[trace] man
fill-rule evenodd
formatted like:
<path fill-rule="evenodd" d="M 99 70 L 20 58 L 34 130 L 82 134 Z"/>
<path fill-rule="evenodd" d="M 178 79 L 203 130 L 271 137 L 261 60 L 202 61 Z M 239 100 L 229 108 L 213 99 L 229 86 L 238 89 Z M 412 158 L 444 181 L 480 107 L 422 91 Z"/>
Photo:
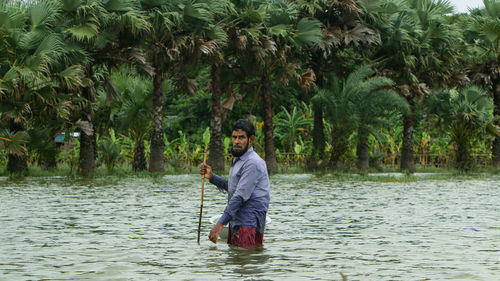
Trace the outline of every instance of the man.
<path fill-rule="evenodd" d="M 270 200 L 270 184 L 265 161 L 257 155 L 252 146 L 255 136 L 255 128 L 250 120 L 240 119 L 233 124 L 232 133 L 232 147 L 231 152 L 234 157 L 230 170 L 229 179 L 227 180 L 217 175 L 213 174 L 212 169 L 209 165 L 204 164 L 200 169 L 201 174 L 213 184 L 217 186 L 220 191 L 228 193 L 228 202 L 223 214 L 217 223 L 210 232 L 209 239 L 216 244 L 219 235 L 225 225 L 229 223 L 228 239 L 227 243 L 235 246 L 246 247 L 261 246 L 263 242 L 263 238 L 266 216 Z"/>

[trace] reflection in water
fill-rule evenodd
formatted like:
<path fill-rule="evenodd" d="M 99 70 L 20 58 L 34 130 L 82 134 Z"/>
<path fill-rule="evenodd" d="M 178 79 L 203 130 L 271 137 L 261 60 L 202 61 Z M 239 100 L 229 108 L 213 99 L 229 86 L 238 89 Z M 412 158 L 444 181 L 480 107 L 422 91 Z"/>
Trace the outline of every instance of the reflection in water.
<path fill-rule="evenodd" d="M 217 268 L 226 275 L 227 273 L 231 273 L 231 276 L 247 277 L 251 277 L 255 278 L 267 274 L 270 270 L 268 263 L 268 260 L 272 257 L 266 253 L 265 247 L 243 248 L 224 244 L 222 247 L 221 242 L 218 242 L 216 247 L 215 245 L 210 246 L 210 251 L 217 252 L 221 255 L 217 258 L 212 260 L 206 265 L 210 268 Z M 251 279 L 254 280 L 263 280 L 261 279 Z"/>
<path fill-rule="evenodd" d="M 28 179 L 20 181 L 0 180 L 0 264 L 1 280 L 234 280 L 341 280 L 340 271 L 351 280 L 498 280 L 500 244 L 499 217 L 500 177 L 470 181 L 426 181 L 409 183 L 339 182 L 314 178 L 310 175 L 272 176 L 272 199 L 269 213 L 274 221 L 266 227 L 263 248 L 247 249 L 229 246 L 221 239 L 215 246 L 207 238 L 212 224 L 203 222 L 201 246 L 196 243 L 199 209 L 199 199 L 200 185 L 198 175 L 168 176 L 158 179 L 98 179 L 91 181 L 70 181 L 64 178 Z M 221 213 L 226 203 L 214 187 L 205 191 L 204 218 Z"/>
<path fill-rule="evenodd" d="M 243 276 L 257 276 L 264 273 L 269 269 L 266 265 L 270 257 L 265 251 L 264 247 L 257 247 L 248 249 L 230 246 L 225 263 L 226 265 L 230 265 L 233 269 L 233 273 Z"/>

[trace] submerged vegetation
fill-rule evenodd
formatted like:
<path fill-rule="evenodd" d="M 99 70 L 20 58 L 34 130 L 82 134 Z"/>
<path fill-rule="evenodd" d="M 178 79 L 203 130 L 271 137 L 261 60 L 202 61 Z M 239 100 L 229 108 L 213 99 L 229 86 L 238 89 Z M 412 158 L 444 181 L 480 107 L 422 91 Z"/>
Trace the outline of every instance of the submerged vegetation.
<path fill-rule="evenodd" d="M 209 131 L 208 162 L 218 171 L 228 170 L 231 123 L 240 118 L 251 118 L 258 129 L 254 147 L 265 159 L 270 173 L 308 172 L 349 178 L 353 171 L 363 177 L 372 172 L 401 172 L 409 175 L 429 169 L 452 169 L 462 172 L 486 170 L 497 174 L 500 163 L 500 1 L 484 0 L 484 8 L 456 15 L 448 1 L 426 0 L 417 1 L 371 0 L 349 1 L 327 0 L 300 1 L 284 0 L 263 1 L 217 0 L 100 0 L 92 1 L 60 0 L 4 0 L 0 5 L 0 175 L 69 175 L 87 177 L 98 175 L 141 175 L 195 172 L 207 147 L 202 134 Z"/>

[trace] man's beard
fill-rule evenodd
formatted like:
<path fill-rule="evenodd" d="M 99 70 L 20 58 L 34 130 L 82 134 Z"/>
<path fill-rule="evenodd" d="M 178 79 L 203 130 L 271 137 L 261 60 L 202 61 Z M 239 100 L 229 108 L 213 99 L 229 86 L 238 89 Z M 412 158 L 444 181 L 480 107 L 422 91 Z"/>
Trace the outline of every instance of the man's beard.
<path fill-rule="evenodd" d="M 240 157 L 245 154 L 248 150 L 249 146 L 249 142 L 247 142 L 245 149 L 244 149 L 240 151 L 235 151 L 232 147 L 230 153 L 235 157 Z"/>

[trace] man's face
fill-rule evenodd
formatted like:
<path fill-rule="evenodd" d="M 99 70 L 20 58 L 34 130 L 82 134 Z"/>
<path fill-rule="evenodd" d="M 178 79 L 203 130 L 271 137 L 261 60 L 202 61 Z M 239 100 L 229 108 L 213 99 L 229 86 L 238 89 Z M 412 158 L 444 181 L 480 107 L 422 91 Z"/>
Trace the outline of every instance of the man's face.
<path fill-rule="evenodd" d="M 231 152 L 235 157 L 239 157 L 243 155 L 248 149 L 252 144 L 254 138 L 253 136 L 249 138 L 248 137 L 245 131 L 239 129 L 232 132 L 232 148 Z"/>

